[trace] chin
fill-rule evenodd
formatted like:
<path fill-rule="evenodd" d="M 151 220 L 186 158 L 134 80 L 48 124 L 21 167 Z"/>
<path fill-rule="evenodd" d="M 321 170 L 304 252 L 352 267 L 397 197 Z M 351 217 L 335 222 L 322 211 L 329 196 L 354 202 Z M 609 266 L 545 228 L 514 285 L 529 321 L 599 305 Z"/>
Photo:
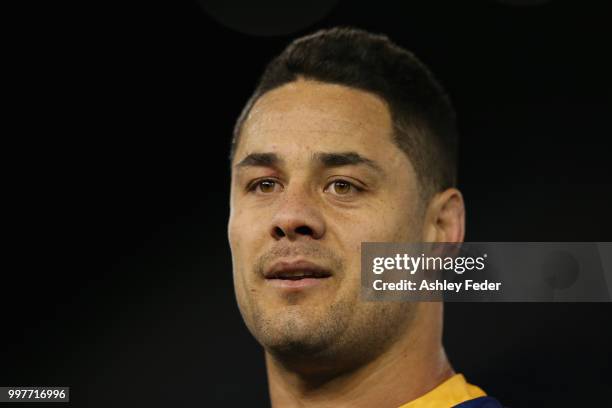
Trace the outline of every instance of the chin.
<path fill-rule="evenodd" d="M 314 355 L 328 348 L 337 334 L 334 330 L 330 330 L 329 325 L 322 322 L 312 316 L 308 316 L 308 311 L 294 309 L 304 309 L 296 306 L 292 306 L 293 311 L 286 311 L 280 312 L 268 317 L 258 324 L 257 332 L 253 334 L 262 346 L 267 350 L 274 354 Z"/>

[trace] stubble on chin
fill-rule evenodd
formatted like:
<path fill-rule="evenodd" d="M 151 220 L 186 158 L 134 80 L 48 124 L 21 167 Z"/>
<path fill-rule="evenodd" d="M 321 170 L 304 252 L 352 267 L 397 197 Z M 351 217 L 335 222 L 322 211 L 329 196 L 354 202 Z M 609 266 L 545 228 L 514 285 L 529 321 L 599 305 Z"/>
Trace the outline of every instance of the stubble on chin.
<path fill-rule="evenodd" d="M 240 302 L 243 316 L 252 334 L 267 351 L 284 354 L 288 353 L 310 355 L 315 354 L 329 347 L 330 342 L 347 328 L 350 316 L 351 302 L 358 301 L 358 292 L 355 299 L 327 299 L 319 300 L 320 294 L 315 294 L 315 298 L 308 299 L 309 294 L 297 293 L 285 296 L 282 301 L 266 299 L 261 291 L 250 291 L 243 291 L 249 297 Z M 334 278 L 344 285 L 349 282 L 343 282 L 346 273 L 345 264 L 342 258 L 333 251 L 318 244 L 303 244 L 288 246 L 279 246 L 271 249 L 257 258 L 253 270 L 256 276 L 263 276 L 264 270 L 277 260 L 301 257 L 333 271 Z M 341 290 L 346 292 L 347 288 L 337 287 L 337 291 Z"/>
<path fill-rule="evenodd" d="M 404 332 L 414 313 L 414 309 L 410 304 L 375 302 L 362 303 L 360 297 L 360 271 L 347 271 L 341 258 L 329 250 L 318 247 L 279 247 L 264 254 L 257 259 L 254 268 L 255 273 L 263 274 L 264 269 L 277 259 L 299 255 L 327 267 L 333 267 L 343 281 L 337 292 L 337 298 L 322 302 L 296 298 L 296 302 L 286 299 L 282 305 L 265 298 L 261 291 L 252 292 L 247 288 L 244 292 L 248 297 L 242 301 L 247 307 L 241 311 L 250 331 L 266 351 L 277 360 L 299 367 L 323 368 L 327 366 L 348 368 L 372 359 L 381 353 Z M 349 277 L 345 274 L 358 274 Z"/>

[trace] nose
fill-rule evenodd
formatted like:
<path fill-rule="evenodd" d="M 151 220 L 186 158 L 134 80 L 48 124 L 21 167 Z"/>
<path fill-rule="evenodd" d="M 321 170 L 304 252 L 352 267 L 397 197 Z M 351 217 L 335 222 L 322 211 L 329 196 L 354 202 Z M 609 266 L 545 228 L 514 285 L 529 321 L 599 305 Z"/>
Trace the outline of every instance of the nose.
<path fill-rule="evenodd" d="M 298 186 L 290 186 L 283 192 L 276 212 L 273 218 L 270 233 L 275 240 L 280 240 L 285 238 L 292 242 L 302 238 L 321 239 L 325 233 L 325 223 L 312 191 Z"/>

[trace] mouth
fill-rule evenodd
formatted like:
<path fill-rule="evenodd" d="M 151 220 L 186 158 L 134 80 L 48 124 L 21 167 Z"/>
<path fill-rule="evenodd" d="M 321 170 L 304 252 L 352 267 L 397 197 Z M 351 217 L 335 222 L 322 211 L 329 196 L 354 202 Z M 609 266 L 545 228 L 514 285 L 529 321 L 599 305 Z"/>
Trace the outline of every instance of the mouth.
<path fill-rule="evenodd" d="M 272 286 L 291 289 L 302 289 L 318 285 L 329 279 L 332 275 L 331 271 L 313 263 L 306 261 L 297 261 L 293 262 L 279 261 L 264 272 L 264 277 Z"/>

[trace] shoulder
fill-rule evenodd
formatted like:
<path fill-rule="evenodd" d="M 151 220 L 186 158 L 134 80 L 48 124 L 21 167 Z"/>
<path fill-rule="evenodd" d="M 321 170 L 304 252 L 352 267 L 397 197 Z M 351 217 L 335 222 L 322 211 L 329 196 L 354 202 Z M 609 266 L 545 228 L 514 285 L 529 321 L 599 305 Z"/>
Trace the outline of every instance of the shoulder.
<path fill-rule="evenodd" d="M 453 408 L 503 408 L 503 406 L 495 399 L 491 397 L 487 396 L 483 396 L 477 398 L 466 401 L 454 406 Z"/>

